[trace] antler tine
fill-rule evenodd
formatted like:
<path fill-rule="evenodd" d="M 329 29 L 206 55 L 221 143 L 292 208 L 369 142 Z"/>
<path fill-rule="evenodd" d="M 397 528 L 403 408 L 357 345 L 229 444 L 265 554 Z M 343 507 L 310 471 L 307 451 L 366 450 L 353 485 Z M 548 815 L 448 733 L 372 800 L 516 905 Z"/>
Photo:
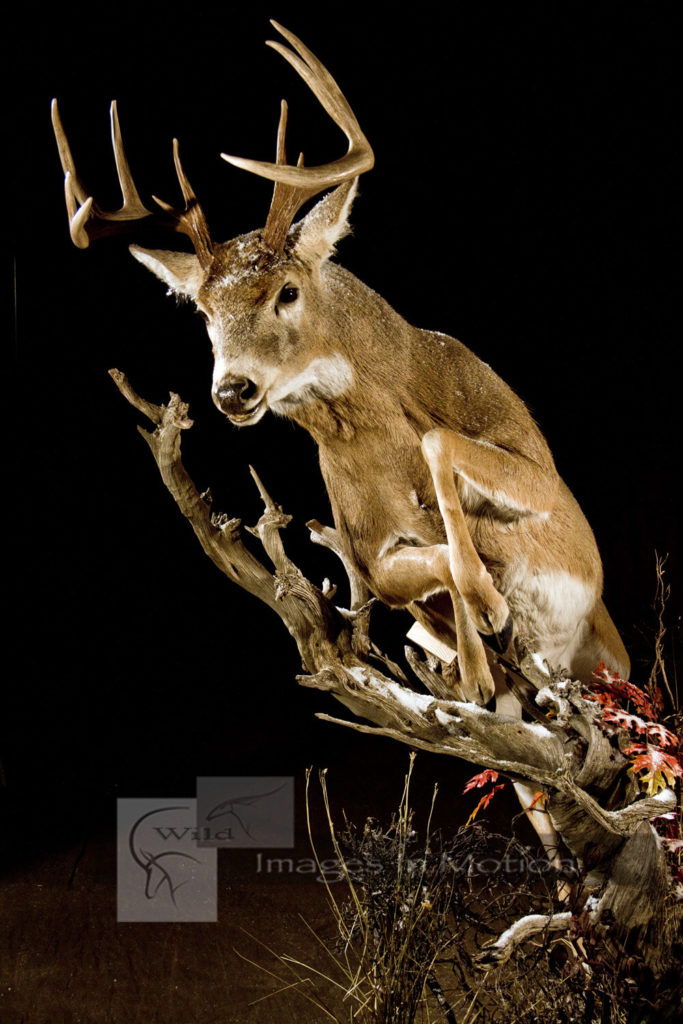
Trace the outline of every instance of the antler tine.
<path fill-rule="evenodd" d="M 222 154 L 223 159 L 236 166 L 266 178 L 299 188 L 315 189 L 312 194 L 341 183 L 371 168 L 374 164 L 374 156 L 371 146 L 363 133 L 353 112 L 336 82 L 322 64 L 294 34 L 273 21 L 273 25 L 297 51 L 299 56 L 277 41 L 267 41 L 269 45 L 284 57 L 304 80 L 324 108 L 342 130 L 349 141 L 349 148 L 346 155 L 331 163 L 307 168 L 285 164 L 264 162 Z"/>
<path fill-rule="evenodd" d="M 103 235 L 109 235 L 126 230 L 126 222 L 151 216 L 151 212 L 143 205 L 134 183 L 125 153 L 118 117 L 116 101 L 112 102 L 110 110 L 112 145 L 123 202 L 121 208 L 115 211 L 104 211 L 89 194 L 78 175 L 65 131 L 60 118 L 57 100 L 53 99 L 51 109 L 53 127 L 65 178 L 65 195 L 71 238 L 76 246 L 83 249 L 87 248 L 92 240 Z"/>
<path fill-rule="evenodd" d="M 320 187 L 298 188 L 276 180 L 269 212 L 263 235 L 266 244 L 277 251 L 284 247 L 289 228 L 295 215 L 304 202 L 318 192 Z M 286 132 L 288 109 L 286 101 L 282 99 L 277 137 L 276 158 L 278 166 L 286 164 Z M 297 167 L 303 166 L 303 153 L 300 153 Z"/>
<path fill-rule="evenodd" d="M 76 170 L 75 165 L 66 134 L 64 130 L 59 112 L 57 98 L 51 102 L 51 117 L 62 168 L 65 176 L 70 175 L 72 190 L 79 204 L 84 202 L 88 194 L 79 179 Z"/>
<path fill-rule="evenodd" d="M 85 224 L 90 217 L 94 200 L 89 196 L 78 175 L 65 131 L 62 124 L 56 97 L 51 104 L 51 117 L 62 169 L 65 176 L 64 181 L 65 198 L 71 238 L 76 246 L 83 249 L 88 247 L 90 240 L 85 229 Z"/>
<path fill-rule="evenodd" d="M 173 138 L 173 153 L 175 169 L 185 203 L 185 210 L 179 210 L 155 196 L 152 197 L 157 204 L 173 218 L 175 230 L 190 236 L 201 264 L 205 269 L 211 264 L 213 257 L 213 245 L 205 216 L 201 207 L 185 173 L 180 160 L 178 139 Z"/>
<path fill-rule="evenodd" d="M 280 117 L 278 125 L 276 151 L 276 160 L 278 164 L 286 164 L 286 131 L 288 116 L 288 105 L 285 99 L 281 100 Z"/>
<path fill-rule="evenodd" d="M 120 210 L 111 215 L 119 219 L 134 219 L 152 214 L 142 203 L 131 174 L 124 148 L 120 127 L 117 108 L 117 100 L 111 102 L 110 113 L 112 143 L 120 188 L 122 193 L 123 204 Z"/>

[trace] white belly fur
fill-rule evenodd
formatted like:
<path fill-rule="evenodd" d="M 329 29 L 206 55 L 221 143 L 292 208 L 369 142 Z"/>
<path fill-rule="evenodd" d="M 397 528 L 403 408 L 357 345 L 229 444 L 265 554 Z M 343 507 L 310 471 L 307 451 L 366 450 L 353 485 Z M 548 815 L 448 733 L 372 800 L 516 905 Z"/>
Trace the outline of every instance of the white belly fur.
<path fill-rule="evenodd" d="M 507 571 L 499 586 L 507 601 L 518 632 L 526 634 L 535 651 L 553 667 L 565 667 L 571 671 L 576 655 L 582 651 L 590 632 L 589 616 L 599 596 L 595 587 L 562 571 L 533 571 L 522 565 Z"/>

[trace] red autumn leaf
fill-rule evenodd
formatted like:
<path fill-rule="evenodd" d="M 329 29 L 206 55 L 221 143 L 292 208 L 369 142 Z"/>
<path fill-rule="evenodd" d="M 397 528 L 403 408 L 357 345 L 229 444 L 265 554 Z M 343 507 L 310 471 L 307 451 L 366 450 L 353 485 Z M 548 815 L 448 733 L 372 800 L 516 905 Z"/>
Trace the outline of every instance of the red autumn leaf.
<path fill-rule="evenodd" d="M 675 776 L 683 776 L 683 770 L 676 756 L 662 751 L 659 747 L 647 745 L 647 752 L 639 754 L 634 760 L 632 768 L 636 771 L 647 769 L 649 770 L 664 771 L 667 766 Z M 630 752 L 634 748 L 629 748 Z"/>
<path fill-rule="evenodd" d="M 610 692 L 594 690 L 584 695 L 589 699 L 595 701 L 608 707 L 616 707 L 617 704 L 615 699 Z"/>
<path fill-rule="evenodd" d="M 646 723 L 644 720 L 637 716 L 613 707 L 606 707 L 603 717 L 603 720 L 617 725 L 627 730 L 633 730 L 641 734 L 646 731 L 651 723 Z"/>
<path fill-rule="evenodd" d="M 599 682 L 603 682 L 612 685 L 622 685 L 626 682 L 615 672 L 610 671 L 602 659 L 596 667 L 592 674 Z"/>
<path fill-rule="evenodd" d="M 488 793 L 484 794 L 471 814 L 468 819 L 466 825 L 469 825 L 474 819 L 480 811 L 488 806 L 493 798 L 496 792 L 505 787 L 505 783 L 494 786 Z"/>
<path fill-rule="evenodd" d="M 619 688 L 626 698 L 632 702 L 638 709 L 646 713 L 648 717 L 653 718 L 655 713 L 649 698 L 643 690 L 631 683 L 625 683 Z"/>
<path fill-rule="evenodd" d="M 463 791 L 465 793 L 475 788 L 480 788 L 490 782 L 492 783 L 497 781 L 498 777 L 498 772 L 488 769 L 486 769 L 468 780 Z"/>
<path fill-rule="evenodd" d="M 647 728 L 648 737 L 653 737 L 657 739 L 662 747 L 674 746 L 678 746 L 679 740 L 677 736 L 661 724 L 654 722 L 648 722 Z"/>
<path fill-rule="evenodd" d="M 635 685 L 624 680 L 616 673 L 610 671 L 601 661 L 593 673 L 594 683 L 590 684 L 595 699 L 604 704 L 623 704 L 628 700 L 642 712 L 652 719 L 655 715 L 652 701 L 644 691 Z"/>
<path fill-rule="evenodd" d="M 653 718 L 655 713 L 649 698 L 642 690 L 630 683 L 624 683 L 618 687 L 599 683 L 591 684 L 591 691 L 587 696 L 607 706 L 622 706 L 629 701 L 649 718 Z"/>
<path fill-rule="evenodd" d="M 624 753 L 637 755 L 628 770 L 635 772 L 646 772 L 639 778 L 640 784 L 645 784 L 648 795 L 654 795 L 662 789 L 674 786 L 676 777 L 683 777 L 683 768 L 675 755 L 665 752 L 661 748 L 647 744 L 637 744 L 627 749 Z"/>
<path fill-rule="evenodd" d="M 530 804 L 525 809 L 527 812 L 533 809 L 535 806 L 541 799 L 546 797 L 546 793 L 543 791 L 538 791 L 534 796 Z"/>

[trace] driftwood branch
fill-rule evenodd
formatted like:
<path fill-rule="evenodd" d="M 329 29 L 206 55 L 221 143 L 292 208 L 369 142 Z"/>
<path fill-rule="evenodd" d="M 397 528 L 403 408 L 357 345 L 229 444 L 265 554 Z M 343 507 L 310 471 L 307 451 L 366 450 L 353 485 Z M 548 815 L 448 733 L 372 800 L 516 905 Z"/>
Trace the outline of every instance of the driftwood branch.
<path fill-rule="evenodd" d="M 354 611 L 368 604 L 371 596 L 369 589 L 362 579 L 344 550 L 337 532 L 334 528 L 321 525 L 317 520 L 311 520 L 306 524 L 311 534 L 311 542 L 326 547 L 335 553 L 342 562 L 350 585 L 350 606 Z"/>
<path fill-rule="evenodd" d="M 253 468 L 251 472 L 264 504 L 263 515 L 249 532 L 258 538 L 273 570 L 266 568 L 242 542 L 240 519 L 214 514 L 184 468 L 181 457 L 181 434 L 192 426 L 187 405 L 173 393 L 167 405 L 155 406 L 137 395 L 122 372 L 110 372 L 125 398 L 155 425 L 154 431 L 139 430 L 150 448 L 164 482 L 210 559 L 230 580 L 256 596 L 278 614 L 298 646 L 305 672 L 298 680 L 301 685 L 330 693 L 364 722 L 319 715 L 321 719 L 363 732 L 390 737 L 418 748 L 463 759 L 544 789 L 551 820 L 574 857 L 591 868 L 585 883 L 593 896 L 592 920 L 608 915 L 618 934 L 641 937 L 652 968 L 662 969 L 678 918 L 668 905 L 671 883 L 661 846 L 649 819 L 676 807 L 674 794 L 667 790 L 650 799 L 638 799 L 619 746 L 600 729 L 594 707 L 582 697 L 579 684 L 556 677 L 530 652 L 520 651 L 517 665 L 506 664 L 509 686 L 533 720 L 528 722 L 498 714 L 456 699 L 447 678 L 412 653 L 407 659 L 427 694 L 411 689 L 401 668 L 382 655 L 368 637 L 370 594 L 347 557 L 335 531 L 314 521 L 308 523 L 313 541 L 335 551 L 347 571 L 351 592 L 351 611 L 338 608 L 331 602 L 332 590 L 316 588 L 287 556 L 280 532 L 291 520 L 270 496 Z M 502 936 L 489 958 L 506 957 L 538 922 L 517 923 L 510 935 Z M 541 928 L 553 930 L 565 921 L 565 913 L 545 918 Z M 545 715 L 552 708 L 555 720 Z"/>
<path fill-rule="evenodd" d="M 569 911 L 556 914 L 546 915 L 534 914 L 528 915 L 518 920 L 498 938 L 496 942 L 486 947 L 478 957 L 478 961 L 481 966 L 490 966 L 503 963 L 508 960 L 515 950 L 527 940 L 540 934 L 545 934 L 568 931 L 571 927 L 573 915 Z"/>

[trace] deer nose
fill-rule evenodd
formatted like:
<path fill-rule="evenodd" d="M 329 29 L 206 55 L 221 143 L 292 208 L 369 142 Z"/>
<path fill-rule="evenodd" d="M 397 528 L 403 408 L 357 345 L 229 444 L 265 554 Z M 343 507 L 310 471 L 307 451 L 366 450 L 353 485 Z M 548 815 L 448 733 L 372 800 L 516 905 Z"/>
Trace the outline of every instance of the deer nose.
<path fill-rule="evenodd" d="M 245 378 L 226 378 L 214 388 L 213 397 L 215 403 L 221 411 L 227 414 L 241 412 L 245 403 L 255 394 L 257 387 L 255 383 Z"/>

